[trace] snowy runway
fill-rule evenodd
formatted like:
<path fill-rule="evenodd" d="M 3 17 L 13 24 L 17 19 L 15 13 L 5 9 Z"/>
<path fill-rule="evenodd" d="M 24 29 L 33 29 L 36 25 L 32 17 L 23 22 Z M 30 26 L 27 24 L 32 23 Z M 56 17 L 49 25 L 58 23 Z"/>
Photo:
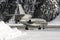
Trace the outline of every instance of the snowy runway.
<path fill-rule="evenodd" d="M 19 37 L 18 37 L 15 39 L 12 40 L 60 40 L 60 31 L 56 32 L 58 31 L 45 31 L 35 30 L 31 31 L 33 30 L 30 31 L 29 29 L 28 31 L 24 31 L 28 34 L 27 35 Z"/>
<path fill-rule="evenodd" d="M 32 30 L 27 30 L 21 29 L 23 30 L 15 28 L 13 29 L 11 28 L 3 22 L 1 20 L 0 25 L 0 40 L 60 40 L 60 28 L 47 28 L 43 30 L 44 29 L 39 30 L 35 30 L 37 29 L 36 27 L 34 30 L 30 29 Z"/>

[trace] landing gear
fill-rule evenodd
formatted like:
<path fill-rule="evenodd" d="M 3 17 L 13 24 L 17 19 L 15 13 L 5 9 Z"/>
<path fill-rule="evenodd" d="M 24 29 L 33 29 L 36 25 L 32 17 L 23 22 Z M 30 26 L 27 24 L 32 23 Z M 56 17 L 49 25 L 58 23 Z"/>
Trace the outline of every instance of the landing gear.
<path fill-rule="evenodd" d="M 25 29 L 28 30 L 30 29 L 26 26 Z"/>
<path fill-rule="evenodd" d="M 41 30 L 41 27 L 39 26 L 38 30 Z"/>
<path fill-rule="evenodd" d="M 43 28 L 44 29 L 45 29 L 44 25 Z"/>

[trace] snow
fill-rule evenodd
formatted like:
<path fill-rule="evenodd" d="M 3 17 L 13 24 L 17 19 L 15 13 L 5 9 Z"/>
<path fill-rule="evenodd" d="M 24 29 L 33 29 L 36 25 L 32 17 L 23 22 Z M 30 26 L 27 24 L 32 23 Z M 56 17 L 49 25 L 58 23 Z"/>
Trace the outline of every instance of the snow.
<path fill-rule="evenodd" d="M 54 32 L 54 31 L 30 31 L 30 32 L 28 32 L 29 34 L 28 33 L 29 37 L 28 38 L 29 38 L 29 40 L 60 40 L 60 32 Z M 30 37 L 30 38 L 29 37 Z"/>
<path fill-rule="evenodd" d="M 50 31 L 38 30 L 29 30 L 24 32 L 28 33 L 27 34 L 27 35 L 19 37 L 18 37 L 12 40 L 60 40 L 60 31 Z"/>
<path fill-rule="evenodd" d="M 54 29 L 58 31 L 55 31 L 50 29 L 46 30 L 48 29 L 42 30 L 29 30 L 23 31 L 23 32 L 17 29 L 17 28 L 12 29 L 8 26 L 10 25 L 5 24 L 2 20 L 0 23 L 0 40 L 60 40 L 60 31 L 59 31 L 56 29 Z M 59 30 L 60 30 L 60 29 L 59 28 Z M 50 30 L 51 30 L 51 31 L 50 32 Z"/>
<path fill-rule="evenodd" d="M 14 30 L 9 27 L 9 25 L 5 24 L 2 20 L 0 23 L 0 39 L 3 40 L 9 40 L 9 39 L 18 37 L 26 34 L 27 33 L 23 33 L 17 29 Z"/>

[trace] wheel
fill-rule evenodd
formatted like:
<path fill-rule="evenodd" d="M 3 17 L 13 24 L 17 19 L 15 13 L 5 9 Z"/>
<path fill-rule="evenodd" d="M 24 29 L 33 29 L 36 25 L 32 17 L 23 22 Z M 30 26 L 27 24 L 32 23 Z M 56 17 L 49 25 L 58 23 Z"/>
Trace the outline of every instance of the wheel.
<path fill-rule="evenodd" d="M 43 28 L 44 29 L 45 29 L 44 25 Z"/>
<path fill-rule="evenodd" d="M 29 30 L 28 27 L 25 27 L 26 30 Z"/>
<path fill-rule="evenodd" d="M 39 27 L 38 30 L 41 30 L 41 27 Z"/>

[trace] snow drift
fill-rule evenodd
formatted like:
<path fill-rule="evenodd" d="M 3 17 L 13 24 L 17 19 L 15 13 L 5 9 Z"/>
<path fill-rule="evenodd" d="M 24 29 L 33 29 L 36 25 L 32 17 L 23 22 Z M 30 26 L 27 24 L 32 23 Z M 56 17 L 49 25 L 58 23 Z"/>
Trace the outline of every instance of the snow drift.
<path fill-rule="evenodd" d="M 0 23 L 0 40 L 9 40 L 9 39 L 18 37 L 22 35 L 25 35 L 27 33 L 23 33 L 17 29 L 15 30 L 12 29 L 6 24 L 2 21 Z"/>

